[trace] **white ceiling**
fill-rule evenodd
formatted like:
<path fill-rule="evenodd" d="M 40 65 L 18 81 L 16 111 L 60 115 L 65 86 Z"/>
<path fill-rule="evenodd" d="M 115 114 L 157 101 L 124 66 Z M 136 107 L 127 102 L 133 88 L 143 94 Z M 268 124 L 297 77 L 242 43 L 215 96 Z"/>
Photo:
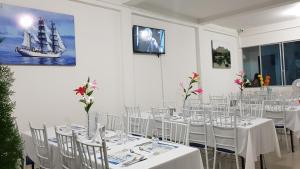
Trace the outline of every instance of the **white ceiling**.
<path fill-rule="evenodd" d="M 192 20 L 196 20 L 201 23 L 211 23 L 236 29 L 253 27 L 268 24 L 289 20 L 297 18 L 295 17 L 282 15 L 283 11 L 291 7 L 295 2 L 299 2 L 300 0 L 118 0 L 129 6 L 140 8 L 151 11 L 156 12 L 173 17 L 186 18 Z"/>

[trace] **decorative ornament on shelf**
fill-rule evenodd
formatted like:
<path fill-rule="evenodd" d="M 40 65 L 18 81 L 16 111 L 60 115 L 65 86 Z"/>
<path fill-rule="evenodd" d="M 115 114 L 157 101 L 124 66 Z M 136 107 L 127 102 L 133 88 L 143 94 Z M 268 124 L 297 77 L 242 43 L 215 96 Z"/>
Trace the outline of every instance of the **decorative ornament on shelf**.
<path fill-rule="evenodd" d="M 183 82 L 180 82 L 180 87 L 183 91 L 184 100 L 183 107 L 185 107 L 185 103 L 186 101 L 192 94 L 197 95 L 198 95 L 203 93 L 203 89 L 202 88 L 198 88 L 194 90 L 193 89 L 193 85 L 199 81 L 199 74 L 195 72 L 193 72 L 192 76 L 189 77 L 190 81 L 188 86 L 189 87 L 185 88 Z"/>
<path fill-rule="evenodd" d="M 89 118 L 89 111 L 91 107 L 94 103 L 94 97 L 93 99 L 92 95 L 97 88 L 97 84 L 95 80 L 92 82 L 90 82 L 90 78 L 88 77 L 87 81 L 81 86 L 74 90 L 76 93 L 76 95 L 78 95 L 82 98 L 78 101 L 84 104 L 84 109 L 87 115 L 87 123 L 88 137 L 90 137 L 90 133 Z"/>
<path fill-rule="evenodd" d="M 261 90 L 263 90 L 264 84 L 264 80 L 262 75 L 260 73 L 258 76 L 260 84 Z"/>
<path fill-rule="evenodd" d="M 242 71 L 241 71 L 237 74 L 238 78 L 234 80 L 234 83 L 238 85 L 239 85 L 240 90 L 242 93 L 245 88 L 246 87 L 250 85 L 251 85 L 251 83 L 249 79 L 247 79 L 245 73 Z"/>

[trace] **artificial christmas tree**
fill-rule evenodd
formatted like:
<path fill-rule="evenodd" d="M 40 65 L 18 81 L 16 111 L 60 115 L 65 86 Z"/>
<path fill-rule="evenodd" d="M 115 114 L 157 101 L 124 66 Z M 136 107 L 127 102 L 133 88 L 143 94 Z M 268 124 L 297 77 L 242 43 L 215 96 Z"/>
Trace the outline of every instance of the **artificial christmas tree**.
<path fill-rule="evenodd" d="M 15 169 L 20 168 L 20 159 L 22 159 L 22 141 L 17 128 L 15 124 L 14 118 L 12 116 L 13 111 L 15 107 L 15 102 L 12 101 L 10 97 L 14 92 L 10 89 L 14 80 L 13 78 L 13 74 L 7 66 L 0 65 L 0 169 Z"/>

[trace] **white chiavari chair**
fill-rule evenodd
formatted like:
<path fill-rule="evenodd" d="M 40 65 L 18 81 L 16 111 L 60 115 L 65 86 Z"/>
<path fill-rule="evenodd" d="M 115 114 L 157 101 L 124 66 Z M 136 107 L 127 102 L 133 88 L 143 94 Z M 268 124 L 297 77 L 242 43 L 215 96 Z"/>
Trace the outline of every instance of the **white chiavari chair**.
<path fill-rule="evenodd" d="M 202 102 L 202 100 L 200 99 L 191 99 L 187 100 L 187 101 L 185 106 L 190 107 L 197 107 L 201 106 Z"/>
<path fill-rule="evenodd" d="M 212 108 L 211 112 L 215 115 L 211 121 L 211 125 L 213 126 L 214 146 L 214 158 L 213 169 L 215 169 L 216 163 L 217 157 L 216 159 L 217 152 L 221 152 L 225 153 L 234 154 L 235 156 L 236 163 L 236 167 L 239 168 L 238 144 L 237 132 L 236 121 L 236 115 L 229 112 L 229 110 L 226 106 L 220 105 L 216 105 L 216 107 Z"/>
<path fill-rule="evenodd" d="M 214 105 L 219 104 L 228 104 L 228 100 L 226 96 L 222 95 L 218 96 L 213 96 L 211 95 L 209 96 L 210 104 Z"/>
<path fill-rule="evenodd" d="M 161 137 L 162 135 L 162 119 L 165 118 L 169 118 L 170 116 L 170 109 L 168 108 L 151 108 L 151 114 L 152 118 L 154 121 L 154 126 L 156 127 L 157 131 L 158 137 Z"/>
<path fill-rule="evenodd" d="M 209 122 L 208 113 L 203 107 L 204 106 L 200 106 L 200 109 L 196 110 L 197 109 L 189 110 L 191 114 L 190 126 L 189 135 L 189 142 L 190 146 L 201 148 L 203 148 L 205 151 L 205 160 L 207 168 L 209 168 L 208 155 L 207 136 L 207 123 Z"/>
<path fill-rule="evenodd" d="M 286 142 L 287 150 L 289 150 L 288 139 L 287 135 L 286 120 L 286 103 L 288 102 L 277 100 L 264 100 L 264 108 L 263 117 L 268 118 L 273 120 L 276 129 L 282 129 L 284 133 Z"/>
<path fill-rule="evenodd" d="M 74 133 L 73 136 L 75 139 L 77 149 L 78 149 L 80 161 L 81 163 L 81 168 L 86 169 L 109 169 L 109 167 L 107 151 L 106 143 L 104 138 L 101 139 L 101 144 L 99 144 L 87 143 L 82 140 L 80 140 Z"/>
<path fill-rule="evenodd" d="M 109 130 L 114 130 L 112 131 L 120 130 L 124 130 L 124 118 L 123 116 L 119 116 L 110 114 L 108 114 L 105 116 L 106 120 L 105 124 L 104 124 L 106 129 Z"/>
<path fill-rule="evenodd" d="M 248 99 L 246 100 L 242 100 L 241 103 L 240 112 L 242 117 L 246 117 L 250 118 L 254 117 L 258 118 L 262 118 L 263 114 L 263 107 L 264 109 L 263 103 L 265 103 L 261 100 L 253 99 Z"/>
<path fill-rule="evenodd" d="M 134 117 L 141 117 L 141 110 L 139 106 L 125 106 L 125 110 L 126 114 L 131 116 Z"/>
<path fill-rule="evenodd" d="M 64 169 L 75 169 L 77 164 L 77 152 L 75 142 L 75 138 L 74 140 L 73 135 L 67 134 L 64 133 L 58 130 L 56 126 L 55 127 L 55 132 L 57 140 L 58 147 L 60 154 L 62 162 L 62 166 L 60 166 Z"/>
<path fill-rule="evenodd" d="M 30 130 L 32 135 L 33 143 L 35 148 L 35 152 L 38 159 L 38 163 L 41 168 L 46 169 L 52 169 L 52 165 L 51 152 L 49 151 L 48 138 L 47 134 L 46 125 L 43 125 L 43 128 L 33 128 L 29 122 Z"/>
<path fill-rule="evenodd" d="M 162 139 L 163 141 L 167 141 L 179 144 L 187 145 L 188 147 L 189 143 L 189 130 L 190 122 L 184 123 L 172 121 L 167 120 L 163 119 L 162 126 Z"/>
<path fill-rule="evenodd" d="M 127 118 L 128 119 L 127 122 L 128 134 L 137 135 L 137 136 L 146 137 L 148 136 L 149 120 L 149 116 L 146 118 L 139 117 L 133 116 L 128 115 Z"/>

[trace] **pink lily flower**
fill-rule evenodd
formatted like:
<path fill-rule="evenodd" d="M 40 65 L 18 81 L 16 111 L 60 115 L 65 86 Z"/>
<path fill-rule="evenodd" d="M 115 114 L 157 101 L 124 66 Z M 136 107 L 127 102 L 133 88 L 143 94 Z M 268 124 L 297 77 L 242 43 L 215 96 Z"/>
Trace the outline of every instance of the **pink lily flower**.
<path fill-rule="evenodd" d="M 235 79 L 234 82 L 239 85 L 241 85 L 241 83 L 242 83 L 240 79 Z"/>
<path fill-rule="evenodd" d="M 97 89 L 97 83 L 95 79 L 92 83 L 92 87 L 93 89 Z"/>
<path fill-rule="evenodd" d="M 195 72 L 193 72 L 193 76 L 192 79 L 194 79 L 194 80 L 198 78 L 199 76 L 199 74 Z"/>
<path fill-rule="evenodd" d="M 199 88 L 193 91 L 198 94 L 202 94 L 203 93 L 203 89 L 201 88 Z"/>

